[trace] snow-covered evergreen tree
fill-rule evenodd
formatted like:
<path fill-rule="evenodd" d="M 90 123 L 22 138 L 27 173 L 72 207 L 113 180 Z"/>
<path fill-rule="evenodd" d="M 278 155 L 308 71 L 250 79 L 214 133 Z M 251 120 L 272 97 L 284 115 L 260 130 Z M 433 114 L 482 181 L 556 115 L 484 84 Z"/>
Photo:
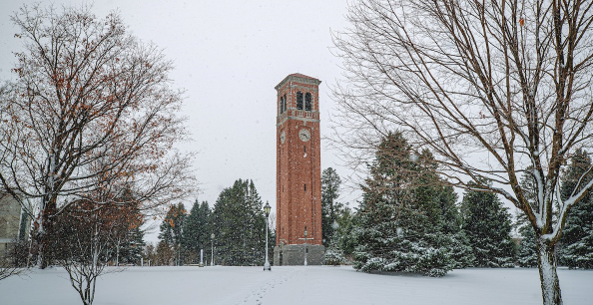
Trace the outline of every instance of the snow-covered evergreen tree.
<path fill-rule="evenodd" d="M 593 269 L 593 197 L 591 193 L 587 193 L 572 209 L 566 221 L 566 225 L 561 238 L 560 263 L 571 268 L 578 268 Z M 585 184 L 593 179 L 593 173 L 582 176 L 591 166 L 591 160 L 588 156 L 587 152 L 583 150 L 578 150 L 571 158 L 571 162 L 565 174 L 562 178 L 561 195 L 563 199 L 569 198 L 573 191 L 580 191 L 581 187 L 577 187 L 577 183 Z M 578 181 L 581 176 L 584 177 L 583 181 Z"/>
<path fill-rule="evenodd" d="M 517 262 L 520 267 L 532 268 L 537 266 L 538 263 L 537 258 L 537 242 L 534 229 L 528 222 L 526 215 L 523 213 L 519 213 L 517 217 L 515 225 L 518 229 L 521 240 L 517 249 Z M 525 173 L 522 177 L 520 184 L 522 187 L 526 199 L 531 202 L 535 202 L 537 184 L 532 175 Z"/>
<path fill-rule="evenodd" d="M 343 251 L 338 239 L 336 238 L 332 238 L 332 239 L 326 250 L 324 257 L 324 264 L 327 265 L 340 265 L 346 263 L 346 259 L 344 255 L 344 251 Z M 333 236 L 337 236 L 337 234 Z"/>
<path fill-rule="evenodd" d="M 343 208 L 343 204 L 338 202 L 339 192 L 341 183 L 341 179 L 334 168 L 329 167 L 322 172 L 321 181 L 322 222 L 322 226 L 323 244 L 327 247 L 329 247 L 333 234 L 337 227 L 337 223 L 339 215 L 339 210 Z"/>
<path fill-rule="evenodd" d="M 160 227 L 159 239 L 164 242 L 172 248 L 175 254 L 175 264 L 179 266 L 182 262 L 181 251 L 181 245 L 183 233 L 183 224 L 187 214 L 187 212 L 183 204 L 179 202 L 179 204 L 171 206 L 166 215 L 165 218 L 161 224 Z"/>
<path fill-rule="evenodd" d="M 254 185 L 253 181 L 240 179 L 234 182 L 232 187 L 224 189 L 220 194 L 214 206 L 212 214 L 211 223 L 216 231 L 215 246 L 218 250 L 215 254 L 217 261 L 224 265 L 263 265 L 265 242 L 265 216 L 263 210 L 263 203 Z"/>
<path fill-rule="evenodd" d="M 510 235 L 512 229 L 511 216 L 495 194 L 468 190 L 465 193 L 462 201 L 463 221 L 463 229 L 467 236 L 475 258 L 472 265 L 476 267 L 514 267 L 514 263 L 516 254 L 516 246 Z"/>
<path fill-rule="evenodd" d="M 462 222 L 462 218 L 457 205 L 457 195 L 452 187 L 448 186 L 441 186 L 436 188 L 437 190 L 437 197 L 439 201 L 440 207 L 439 213 L 436 217 L 440 217 L 440 233 L 451 236 L 451 241 L 449 247 L 450 254 L 455 268 L 459 269 L 471 266 L 475 258 L 469 245 L 469 240 L 464 232 L 461 228 Z"/>
<path fill-rule="evenodd" d="M 450 249 L 452 241 L 451 236 L 440 232 L 443 224 L 438 193 L 430 184 L 438 179 L 430 171 L 432 164 L 426 152 L 420 157 L 411 154 L 411 148 L 401 133 L 389 133 L 383 140 L 376 153 L 374 162 L 370 166 L 370 176 L 363 187 L 363 200 L 360 207 L 357 232 L 358 246 L 355 252 L 355 268 L 364 272 L 383 271 L 410 272 L 433 276 L 443 276 L 454 267 Z"/>
<path fill-rule="evenodd" d="M 332 227 L 334 229 L 334 233 L 331 238 L 328 250 L 331 249 L 338 249 L 344 257 L 346 263 L 351 261 L 355 247 L 357 243 L 356 237 L 353 230 L 356 228 L 356 213 L 353 213 L 351 209 L 344 205 L 338 212 L 338 216 Z"/>
<path fill-rule="evenodd" d="M 211 242 L 210 237 L 211 233 L 210 224 L 209 225 L 211 211 L 207 202 L 205 201 L 200 204 L 196 199 L 189 214 L 185 219 L 184 224 L 182 240 L 181 241 L 186 263 L 200 263 L 200 250 L 204 249 L 204 262 L 210 261 L 211 251 L 209 251 Z"/>
<path fill-rule="evenodd" d="M 517 262 L 521 267 L 525 267 L 530 268 L 537 267 L 537 245 L 534 231 L 531 225 L 525 224 L 519 228 L 519 232 L 522 238 L 520 243 L 518 247 L 517 256 Z"/>
<path fill-rule="evenodd" d="M 144 232 L 139 225 L 129 231 L 125 240 L 121 243 L 117 260 L 118 264 L 129 265 L 127 264 L 140 265 L 141 263 L 142 253 L 145 246 L 144 236 Z"/>

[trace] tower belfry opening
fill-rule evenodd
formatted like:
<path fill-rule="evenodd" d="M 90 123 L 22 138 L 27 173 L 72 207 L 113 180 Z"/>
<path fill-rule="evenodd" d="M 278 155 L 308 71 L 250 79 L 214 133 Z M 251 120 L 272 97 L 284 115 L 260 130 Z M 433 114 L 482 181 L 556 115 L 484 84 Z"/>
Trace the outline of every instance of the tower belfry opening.
<path fill-rule="evenodd" d="M 276 246 L 274 250 L 274 265 L 322 265 L 325 249 L 322 243 L 321 208 L 321 178 L 320 145 L 319 92 L 320 80 L 301 74 L 290 74 L 275 87 L 277 91 L 277 163 Z"/>

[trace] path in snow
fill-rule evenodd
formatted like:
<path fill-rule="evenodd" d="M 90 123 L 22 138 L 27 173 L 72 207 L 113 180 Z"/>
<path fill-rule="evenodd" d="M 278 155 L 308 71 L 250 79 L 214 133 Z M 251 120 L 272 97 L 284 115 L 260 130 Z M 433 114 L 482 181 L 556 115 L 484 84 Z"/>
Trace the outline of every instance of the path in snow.
<path fill-rule="evenodd" d="M 476 304 L 493 305 L 505 304 L 538 305 L 542 303 L 537 269 L 476 269 L 454 270 L 443 278 L 403 275 L 379 275 L 357 272 L 350 267 L 311 266 L 305 267 L 273 267 L 271 272 L 264 272 L 261 267 L 218 267 L 133 267 L 120 272 L 106 274 L 98 281 L 95 305 L 184 305 L 188 304 L 223 305 L 272 305 L 321 304 L 328 305 L 415 304 L 472 305 Z M 0 282 L 0 305 L 34 304 L 55 305 L 76 305 L 82 303 L 70 284 L 67 275 L 61 268 L 51 268 L 44 270 L 35 270 L 23 277 L 12 277 Z M 569 305 L 593 305 L 593 271 L 585 271 L 560 269 L 559 274 L 564 302 Z"/>

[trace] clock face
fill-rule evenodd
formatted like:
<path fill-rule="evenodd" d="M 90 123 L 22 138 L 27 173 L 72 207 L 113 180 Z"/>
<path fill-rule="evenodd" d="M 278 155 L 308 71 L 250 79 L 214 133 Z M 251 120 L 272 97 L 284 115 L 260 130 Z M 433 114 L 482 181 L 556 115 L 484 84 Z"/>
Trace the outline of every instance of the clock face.
<path fill-rule="evenodd" d="M 303 141 L 305 142 L 310 140 L 311 139 L 311 135 L 309 131 L 310 130 L 305 129 L 301 129 L 299 132 L 299 138 Z"/>
<path fill-rule="evenodd" d="M 286 139 L 286 136 L 285 131 L 282 131 L 280 137 L 281 144 L 285 144 L 284 143 Z"/>

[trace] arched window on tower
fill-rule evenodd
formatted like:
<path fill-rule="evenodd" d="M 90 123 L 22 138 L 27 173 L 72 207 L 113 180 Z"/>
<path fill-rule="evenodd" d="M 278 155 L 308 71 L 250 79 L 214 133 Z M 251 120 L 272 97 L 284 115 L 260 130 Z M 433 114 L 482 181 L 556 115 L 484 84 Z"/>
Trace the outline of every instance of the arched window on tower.
<path fill-rule="evenodd" d="M 281 115 L 284 111 L 283 104 L 283 97 L 280 97 L 279 102 L 279 112 Z"/>
<path fill-rule="evenodd" d="M 283 112 L 287 110 L 287 98 L 286 94 L 284 94 L 282 104 L 283 108 Z"/>
<path fill-rule="evenodd" d="M 305 96 L 305 111 L 311 111 L 312 109 L 312 97 L 311 93 L 306 93 Z"/>
<path fill-rule="evenodd" d="M 303 96 L 302 92 L 298 91 L 296 95 L 297 105 L 297 110 L 303 110 Z"/>

